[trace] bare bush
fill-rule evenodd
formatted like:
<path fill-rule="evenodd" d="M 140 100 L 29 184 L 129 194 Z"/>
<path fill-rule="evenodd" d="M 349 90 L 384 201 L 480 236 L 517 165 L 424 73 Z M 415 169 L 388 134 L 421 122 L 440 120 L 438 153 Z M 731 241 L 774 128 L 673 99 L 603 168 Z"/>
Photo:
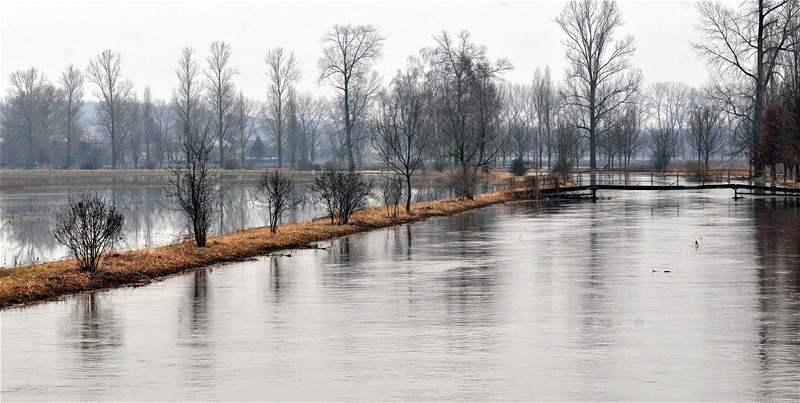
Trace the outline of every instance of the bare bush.
<path fill-rule="evenodd" d="M 295 181 L 290 177 L 284 173 L 278 170 L 264 171 L 261 177 L 258 185 L 260 196 L 266 207 L 266 218 L 270 227 L 271 233 L 276 233 L 278 225 L 282 216 L 288 211 L 296 207 L 302 200 L 298 193 Z"/>
<path fill-rule="evenodd" d="M 479 172 L 472 170 L 464 170 L 460 168 L 456 168 L 447 172 L 445 178 L 445 182 L 448 189 L 452 191 L 455 196 L 460 198 L 469 199 L 473 198 L 478 185 Z"/>
<path fill-rule="evenodd" d="M 76 201 L 70 200 L 68 204 L 56 217 L 56 221 L 52 231 L 54 236 L 58 242 L 68 247 L 73 255 L 77 260 L 82 271 L 91 272 L 96 272 L 101 258 L 109 250 L 122 238 L 122 227 L 125 219 L 115 208 L 96 195 L 92 196 L 85 196 Z"/>
<path fill-rule="evenodd" d="M 372 190 L 372 183 L 362 178 L 361 174 L 353 172 L 339 172 L 331 170 L 327 170 L 322 174 L 315 178 L 311 186 L 311 189 L 315 196 L 325 207 L 329 215 L 332 224 L 344 225 L 348 224 L 351 216 L 354 212 L 363 206 Z"/>
<path fill-rule="evenodd" d="M 381 178 L 378 184 L 385 205 L 387 209 L 387 214 L 391 217 L 397 217 L 399 205 L 403 196 L 404 178 L 398 175 L 393 175 Z"/>

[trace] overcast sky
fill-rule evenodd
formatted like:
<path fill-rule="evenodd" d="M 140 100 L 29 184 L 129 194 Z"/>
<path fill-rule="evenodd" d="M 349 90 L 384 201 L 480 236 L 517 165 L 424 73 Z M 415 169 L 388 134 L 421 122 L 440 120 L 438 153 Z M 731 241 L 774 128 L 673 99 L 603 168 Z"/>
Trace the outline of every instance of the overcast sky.
<path fill-rule="evenodd" d="M 295 52 L 302 71 L 301 90 L 328 91 L 319 87 L 317 61 L 321 53 L 320 37 L 335 23 L 374 24 L 386 39 L 382 58 L 376 67 L 386 79 L 423 47 L 433 46 L 432 36 L 443 30 L 454 32 L 468 29 L 476 42 L 487 46 L 491 57 L 509 57 L 515 68 L 505 76 L 509 81 L 528 82 L 537 68 L 549 65 L 558 80 L 563 74 L 565 61 L 561 30 L 554 21 L 565 3 L 558 1 L 521 2 L 393 1 L 320 1 L 298 2 L 241 0 L 237 1 L 90 1 L 86 0 L 46 1 L 0 1 L 0 92 L 6 95 L 9 74 L 17 70 L 36 66 L 54 81 L 63 68 L 71 63 L 84 68 L 90 58 L 107 48 L 120 52 L 123 59 L 123 74 L 134 82 L 137 93 L 149 84 L 155 97 L 167 99 L 176 85 L 175 70 L 180 49 L 187 46 L 194 47 L 204 59 L 211 41 L 224 40 L 232 44 L 232 62 L 241 71 L 236 80 L 247 96 L 264 99 L 266 84 L 264 56 L 268 48 L 282 46 Z M 634 62 L 642 71 L 647 82 L 664 81 L 682 81 L 694 86 L 701 85 L 707 76 L 706 69 L 688 43 L 696 38 L 697 13 L 693 2 L 669 1 L 620 1 L 620 7 L 626 23 L 620 33 L 634 35 L 637 47 Z M 87 97 L 93 99 L 92 90 L 87 90 Z"/>

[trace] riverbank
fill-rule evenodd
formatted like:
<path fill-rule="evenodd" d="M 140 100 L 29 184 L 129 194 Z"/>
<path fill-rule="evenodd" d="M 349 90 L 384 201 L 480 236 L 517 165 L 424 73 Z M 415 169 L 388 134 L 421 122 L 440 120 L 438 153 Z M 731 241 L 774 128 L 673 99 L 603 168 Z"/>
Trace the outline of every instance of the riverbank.
<path fill-rule="evenodd" d="M 351 219 L 351 224 L 339 226 L 331 224 L 326 220 L 280 226 L 278 234 L 271 234 L 267 226 L 209 238 L 208 247 L 198 248 L 190 241 L 158 247 L 110 254 L 101 262 L 102 270 L 94 274 L 80 272 L 74 259 L 63 260 L 7 269 L 0 271 L 0 308 L 52 300 L 70 294 L 116 287 L 143 285 L 173 274 L 220 263 L 240 261 L 283 249 L 314 248 L 314 243 L 378 228 L 382 228 L 438 216 L 449 215 L 512 200 L 511 192 L 498 192 L 478 196 L 473 200 L 451 199 L 416 203 L 412 205 L 412 214 L 408 215 L 403 211 L 395 218 L 388 217 L 385 208 L 372 208 L 356 212 Z"/>

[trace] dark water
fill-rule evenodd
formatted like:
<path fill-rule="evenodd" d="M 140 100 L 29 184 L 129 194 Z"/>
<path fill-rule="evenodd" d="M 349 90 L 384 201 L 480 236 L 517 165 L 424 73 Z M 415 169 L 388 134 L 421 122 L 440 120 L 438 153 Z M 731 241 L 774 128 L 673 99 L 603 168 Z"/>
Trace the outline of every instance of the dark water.
<path fill-rule="evenodd" d="M 110 184 L 106 181 L 93 186 L 59 187 L 44 186 L 40 189 L 10 190 L 0 192 L 0 267 L 8 267 L 52 260 L 68 257 L 69 252 L 67 248 L 57 243 L 51 232 L 53 216 L 57 211 L 65 206 L 70 198 L 78 198 L 82 195 L 96 193 L 115 205 L 125 217 L 123 232 L 124 238 L 118 247 L 122 249 L 133 249 L 173 243 L 190 234 L 187 221 L 169 197 L 170 187 L 163 185 L 149 185 L 145 182 Z M 249 185 L 235 184 L 222 187 L 211 229 L 212 234 L 223 234 L 266 225 L 263 206 L 258 197 L 258 189 Z M 303 188 L 305 202 L 297 209 L 289 212 L 282 221 L 287 223 L 306 221 L 323 215 L 322 210 Z M 418 201 L 447 197 L 448 193 L 442 183 L 428 183 L 414 188 L 413 200 Z M 381 205 L 376 197 L 370 200 L 370 206 Z"/>
<path fill-rule="evenodd" d="M 64 301 L 2 311 L 2 399 L 7 400 L 354 400 L 779 400 L 800 400 L 800 210 L 781 201 L 745 200 L 734 203 L 725 191 L 708 193 L 625 193 L 619 198 L 592 203 L 510 204 L 347 237 L 330 242 L 327 250 L 293 251 L 290 258 L 265 258 L 177 276 L 146 287 L 119 289 L 70 297 Z"/>

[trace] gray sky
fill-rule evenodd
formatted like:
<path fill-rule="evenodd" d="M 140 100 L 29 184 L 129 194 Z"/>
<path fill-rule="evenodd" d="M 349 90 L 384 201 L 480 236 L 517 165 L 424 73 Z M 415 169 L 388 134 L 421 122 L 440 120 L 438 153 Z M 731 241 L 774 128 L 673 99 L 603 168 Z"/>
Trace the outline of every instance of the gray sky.
<path fill-rule="evenodd" d="M 442 30 L 456 32 L 465 29 L 471 32 L 476 42 L 488 46 L 490 57 L 509 57 L 515 68 L 505 76 L 509 81 L 528 82 L 537 67 L 550 66 L 556 79 L 561 79 L 565 65 L 563 35 L 554 20 L 564 5 L 558 1 L 521 2 L 391 1 L 318 1 L 298 2 L 241 0 L 237 1 L 91 1 L 85 0 L 49 1 L 0 1 L 0 92 L 5 96 L 10 72 L 34 66 L 39 68 L 53 81 L 69 62 L 84 68 L 90 58 L 107 48 L 120 52 L 123 59 L 123 75 L 134 82 L 137 93 L 149 84 L 155 97 L 168 99 L 176 82 L 174 72 L 181 47 L 192 46 L 204 59 L 210 42 L 222 39 L 231 43 L 233 50 L 232 62 L 241 72 L 235 80 L 247 96 L 264 99 L 266 84 L 264 56 L 268 48 L 282 46 L 295 52 L 303 74 L 299 88 L 328 94 L 328 86 L 319 87 L 317 61 L 321 53 L 320 37 L 335 23 L 374 24 L 386 39 L 382 58 L 376 66 L 386 80 L 399 68 L 403 67 L 408 56 L 417 54 L 420 48 L 433 45 L 432 36 Z M 689 41 L 699 39 L 696 31 L 697 13 L 693 2 L 667 1 L 620 1 L 620 7 L 626 23 L 620 33 L 634 35 L 637 47 L 634 62 L 642 71 L 647 82 L 664 81 L 682 81 L 695 86 L 701 85 L 707 76 L 705 65 L 690 47 Z M 93 99 L 93 89 L 87 88 L 87 98 Z"/>

